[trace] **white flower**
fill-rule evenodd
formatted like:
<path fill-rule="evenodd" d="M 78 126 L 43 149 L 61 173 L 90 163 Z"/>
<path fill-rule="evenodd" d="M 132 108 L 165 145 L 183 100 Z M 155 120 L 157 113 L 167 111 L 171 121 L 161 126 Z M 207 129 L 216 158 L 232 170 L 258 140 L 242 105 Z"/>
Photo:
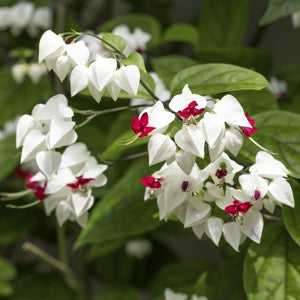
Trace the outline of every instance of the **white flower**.
<path fill-rule="evenodd" d="M 19 64 L 14 64 L 11 69 L 11 73 L 13 78 L 16 82 L 16 83 L 21 84 L 23 81 L 27 73 L 28 69 L 28 65 L 25 63 L 17 63 Z"/>
<path fill-rule="evenodd" d="M 191 117 L 196 117 L 200 115 L 204 110 L 206 106 L 207 102 L 207 100 L 202 96 L 195 94 L 193 94 L 190 90 L 188 86 L 188 84 L 186 84 L 183 89 L 181 94 L 177 95 L 174 96 L 171 101 L 169 105 L 170 109 L 175 112 L 179 114 L 183 119 L 188 119 Z"/>
<path fill-rule="evenodd" d="M 33 84 L 37 84 L 40 80 L 41 78 L 47 71 L 46 65 L 43 63 L 40 64 L 36 63 L 30 63 L 32 64 L 28 64 L 27 73 Z"/>
<path fill-rule="evenodd" d="M 34 158 L 38 152 L 61 147 L 73 144 L 77 140 L 77 135 L 73 129 L 76 123 L 71 121 L 73 114 L 72 109 L 68 107 L 68 102 L 64 95 L 58 94 L 49 99 L 46 104 L 39 104 L 34 107 L 32 111 L 32 115 L 24 115 L 18 120 L 16 135 L 16 147 L 24 146 L 22 148 L 21 162 L 24 162 Z"/>
<path fill-rule="evenodd" d="M 133 32 L 134 33 L 131 33 L 127 25 L 119 25 L 111 32 L 114 34 L 120 36 L 124 38 L 127 44 L 127 45 L 123 52 L 127 57 L 131 52 L 136 51 L 140 53 L 144 51 L 146 48 L 146 44 L 150 41 L 151 37 L 151 35 L 143 31 L 139 28 L 135 28 Z"/>
<path fill-rule="evenodd" d="M 51 27 L 52 23 L 52 12 L 50 8 L 46 7 L 40 7 L 35 10 L 31 20 L 29 24 L 28 25 L 27 30 L 30 35 L 30 36 L 35 37 L 37 36 L 39 29 L 41 29 L 45 30 Z"/>
<path fill-rule="evenodd" d="M 230 95 L 226 95 L 219 101 L 215 104 L 212 113 L 208 112 L 204 113 L 203 121 L 206 140 L 210 148 L 214 148 L 219 140 L 223 139 L 225 134 L 226 129 L 225 124 L 238 128 L 241 127 L 253 128 L 252 127 L 245 115 L 243 109 L 239 103 L 234 97 Z M 240 143 L 240 141 L 237 142 Z"/>
<path fill-rule="evenodd" d="M 2 130 L 0 128 L 0 141 L 10 135 L 15 133 L 16 131 L 17 123 L 20 117 L 18 115 L 14 120 L 10 120 L 4 123 Z"/>
<path fill-rule="evenodd" d="M 0 10 L 0 30 L 3 30 L 9 27 L 10 23 L 10 8 L 8 7 L 1 7 Z"/>
<path fill-rule="evenodd" d="M 125 248 L 126 254 L 130 257 L 134 257 L 138 259 L 142 259 L 152 253 L 152 242 L 146 239 L 133 239 L 135 240 L 130 240 L 126 243 Z"/>
<path fill-rule="evenodd" d="M 294 13 L 293 12 L 291 16 L 293 27 L 296 28 L 300 27 L 300 11 L 298 11 Z"/>
<path fill-rule="evenodd" d="M 203 171 L 204 172 L 213 179 L 214 183 L 218 184 L 226 182 L 226 183 L 233 184 L 233 179 L 236 173 L 242 170 L 243 168 L 244 167 L 238 164 L 234 161 L 230 159 L 228 155 L 226 153 L 222 153 L 220 157 L 216 160 L 208 165 Z"/>
<path fill-rule="evenodd" d="M 262 151 L 259 151 L 256 156 L 255 160 L 255 164 L 251 166 L 249 170 L 250 170 L 251 173 L 255 173 L 265 178 L 272 179 L 273 179 L 277 177 L 286 177 L 289 173 L 289 172 L 284 165 L 284 164 L 277 160 L 270 154 L 266 152 Z"/>
<path fill-rule="evenodd" d="M 11 30 L 14 35 L 19 35 L 24 28 L 26 28 L 32 19 L 34 12 L 34 6 L 32 3 L 26 2 L 19 2 L 12 6 L 9 13 L 10 24 Z"/>
<path fill-rule="evenodd" d="M 134 133 L 142 137 L 149 135 L 154 135 L 159 133 L 163 133 L 168 127 L 170 123 L 172 123 L 175 118 L 174 114 L 164 109 L 164 105 L 161 101 L 157 101 L 152 107 L 147 108 L 140 113 L 139 117 L 133 117 L 131 127 Z"/>
<path fill-rule="evenodd" d="M 50 70 L 51 68 L 51 59 L 56 61 L 56 60 L 61 54 L 64 50 L 66 46 L 66 45 L 63 39 L 52 31 L 51 30 L 47 30 L 42 36 L 39 43 L 39 63 L 40 63 L 45 60 L 47 62 L 46 63 L 50 64 Z"/>
<path fill-rule="evenodd" d="M 287 84 L 285 81 L 277 79 L 276 77 L 272 76 L 270 79 L 270 84 L 267 88 L 277 99 L 282 100 L 287 96 Z"/>
<path fill-rule="evenodd" d="M 184 173 L 175 161 L 169 165 L 162 168 L 160 172 L 158 172 L 160 178 L 162 178 L 162 187 L 159 191 L 157 198 L 157 202 L 159 210 L 160 219 L 166 219 L 173 213 L 186 201 L 192 197 L 193 193 L 198 191 L 202 188 L 204 177 L 204 175 L 195 163 L 190 174 L 188 175 Z"/>

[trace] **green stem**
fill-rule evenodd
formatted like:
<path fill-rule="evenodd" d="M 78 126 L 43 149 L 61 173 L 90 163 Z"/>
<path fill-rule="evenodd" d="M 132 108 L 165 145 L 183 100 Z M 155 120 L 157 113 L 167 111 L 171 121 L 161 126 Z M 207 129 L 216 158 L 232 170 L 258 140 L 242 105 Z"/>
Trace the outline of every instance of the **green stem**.
<path fill-rule="evenodd" d="M 27 204 L 23 205 L 14 205 L 10 204 L 6 205 L 7 208 L 20 209 L 24 209 L 32 207 L 37 205 L 41 203 L 41 201 L 40 200 L 36 200 L 38 201 L 31 202 Z"/>
<path fill-rule="evenodd" d="M 58 222 L 56 225 L 57 241 L 59 258 L 64 264 L 68 266 L 68 260 L 66 248 L 66 243 L 65 230 L 63 226 L 59 226 Z"/>
<path fill-rule="evenodd" d="M 29 190 L 20 191 L 22 192 L 10 193 L 5 193 L 1 192 L 0 195 L 0 201 L 9 201 L 19 199 L 33 192 L 31 191 L 33 190 L 27 189 Z"/>

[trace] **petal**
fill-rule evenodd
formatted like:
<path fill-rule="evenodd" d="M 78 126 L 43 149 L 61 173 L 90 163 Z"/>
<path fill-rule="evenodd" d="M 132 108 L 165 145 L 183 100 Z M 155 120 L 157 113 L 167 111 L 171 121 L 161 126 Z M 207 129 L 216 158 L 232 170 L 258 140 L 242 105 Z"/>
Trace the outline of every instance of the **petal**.
<path fill-rule="evenodd" d="M 121 89 L 113 80 L 109 85 L 106 86 L 107 90 L 114 101 L 116 101 L 118 97 L 119 93 Z"/>
<path fill-rule="evenodd" d="M 162 134 L 157 134 L 153 136 L 149 140 L 148 144 L 149 166 L 151 166 L 160 162 L 168 160 L 168 159 L 174 155 L 176 150 L 176 146 L 174 142 L 167 136 Z"/>
<path fill-rule="evenodd" d="M 239 247 L 241 240 L 241 232 L 240 228 L 238 224 L 234 222 L 229 222 L 223 225 L 223 232 L 224 238 L 229 245 L 231 245 L 234 250 L 238 252 L 239 251 Z"/>
<path fill-rule="evenodd" d="M 57 147 L 57 145 L 67 134 L 71 132 L 73 127 L 75 126 L 75 122 L 69 121 L 67 121 L 67 122 L 60 118 L 54 117 L 51 122 L 50 129 L 48 134 L 48 138 L 49 148 L 53 148 Z M 72 141 L 74 137 L 72 134 L 71 139 Z M 61 143 L 60 146 L 61 148 Z"/>
<path fill-rule="evenodd" d="M 103 91 L 99 92 L 101 91 L 97 90 L 95 86 L 90 82 L 88 84 L 88 88 L 90 93 L 97 103 L 100 103 L 101 100 L 103 95 Z"/>
<path fill-rule="evenodd" d="M 45 137 L 40 131 L 36 130 L 31 130 L 26 136 L 24 140 L 21 157 L 21 163 L 23 163 L 35 157 L 36 154 L 40 151 L 44 150 Z"/>
<path fill-rule="evenodd" d="M 174 138 L 176 143 L 179 147 L 185 151 L 200 157 L 203 158 L 204 156 L 204 151 L 205 139 L 204 139 L 202 127 L 198 125 L 184 125 L 181 130 L 177 132 Z"/>
<path fill-rule="evenodd" d="M 88 218 L 88 212 L 85 212 L 85 213 L 78 217 L 75 218 L 77 219 L 75 219 L 78 224 L 83 228 L 85 228 L 87 224 Z"/>
<path fill-rule="evenodd" d="M 61 161 L 61 155 L 59 152 L 53 151 L 42 151 L 37 154 L 36 159 L 37 164 L 41 172 L 48 178 L 50 178 L 54 172 L 55 173 L 57 171 L 60 165 Z"/>
<path fill-rule="evenodd" d="M 210 217 L 207 221 L 205 225 L 205 232 L 208 237 L 218 246 L 222 233 L 223 223 L 223 219 L 216 217 Z"/>
<path fill-rule="evenodd" d="M 225 95 L 221 100 L 216 103 L 214 107 L 214 111 L 219 115 L 222 116 L 226 123 L 237 126 L 248 127 L 252 128 L 251 124 L 249 122 L 246 117 L 242 107 L 235 97 L 231 95 Z"/>
<path fill-rule="evenodd" d="M 59 78 L 62 82 L 66 77 L 70 71 L 71 69 L 70 62 L 68 57 L 64 55 L 61 55 L 56 61 L 56 62 L 55 66 L 54 71 Z"/>
<path fill-rule="evenodd" d="M 90 65 L 90 68 L 89 79 L 94 86 L 100 91 L 101 91 L 110 83 L 114 76 L 116 71 L 117 65 L 117 63 L 115 59 L 111 58 L 107 58 L 97 57 L 96 61 Z"/>
<path fill-rule="evenodd" d="M 196 156 L 190 153 L 183 150 L 180 150 L 176 155 L 176 161 L 178 165 L 186 174 L 190 174 L 193 167 L 195 163 L 196 157 Z"/>
<path fill-rule="evenodd" d="M 283 178 L 277 178 L 271 182 L 269 186 L 269 192 L 273 198 L 277 200 L 279 202 L 285 204 L 289 206 L 294 207 L 294 201 L 293 192 L 291 187 L 289 183 Z"/>
<path fill-rule="evenodd" d="M 84 89 L 88 87 L 89 79 L 88 81 L 89 75 L 89 68 L 85 66 L 76 66 L 71 73 L 70 77 L 71 95 L 72 97 Z"/>
<path fill-rule="evenodd" d="M 128 65 L 130 66 L 123 66 L 119 69 L 116 71 L 114 79 L 115 83 L 122 89 L 128 93 L 132 95 L 136 95 L 138 90 L 140 79 L 140 72 L 137 66 L 133 65 Z"/>
<path fill-rule="evenodd" d="M 61 226 L 67 221 L 70 216 L 71 213 L 68 205 L 66 201 L 60 201 L 56 207 L 56 217 L 59 224 L 59 226 Z"/>
<path fill-rule="evenodd" d="M 194 226 L 205 221 L 205 219 L 209 214 L 211 210 L 211 206 L 198 198 L 199 197 L 193 197 L 190 203 L 188 204 L 185 217 L 184 226 L 185 228 Z"/>
<path fill-rule="evenodd" d="M 29 130 L 33 125 L 33 121 L 34 119 L 32 116 L 28 115 L 22 115 L 18 121 L 16 131 L 16 147 L 19 148 L 23 143 L 24 139 L 27 134 Z"/>
<path fill-rule="evenodd" d="M 82 65 L 82 66 L 87 64 L 89 57 L 90 53 L 89 50 L 83 41 L 80 41 L 66 45 L 66 51 L 70 59 L 73 66 Z"/>
<path fill-rule="evenodd" d="M 80 193 L 73 193 L 71 198 L 71 202 L 73 210 L 74 210 L 74 214 L 78 217 L 85 211 L 86 206 L 87 206 L 90 195 L 90 191 L 88 194 L 79 192 Z"/>
<path fill-rule="evenodd" d="M 239 130 L 232 128 L 230 128 L 226 130 L 224 140 L 225 138 L 225 145 L 226 149 L 232 153 L 235 157 L 238 154 L 242 146 L 243 142 L 243 136 Z"/>
<path fill-rule="evenodd" d="M 222 139 L 224 134 L 225 130 L 224 120 L 217 115 L 212 113 L 205 113 L 204 116 L 203 121 L 204 129 L 206 136 L 206 140 L 209 146 L 209 147 L 213 147 L 218 139 Z"/>
<path fill-rule="evenodd" d="M 240 225 L 241 231 L 256 243 L 260 243 L 260 241 L 264 224 L 262 215 L 260 212 L 250 209 L 246 214 L 244 217 L 243 223 Z"/>
<path fill-rule="evenodd" d="M 192 227 L 192 229 L 194 233 L 197 237 L 199 239 L 201 239 L 204 233 L 205 229 L 205 225 L 202 223 L 203 224 L 199 224 Z"/>
<path fill-rule="evenodd" d="M 40 63 L 46 58 L 61 50 L 65 47 L 65 44 L 62 38 L 54 33 L 53 31 L 49 30 L 47 30 L 42 36 L 39 43 L 39 63 Z"/>

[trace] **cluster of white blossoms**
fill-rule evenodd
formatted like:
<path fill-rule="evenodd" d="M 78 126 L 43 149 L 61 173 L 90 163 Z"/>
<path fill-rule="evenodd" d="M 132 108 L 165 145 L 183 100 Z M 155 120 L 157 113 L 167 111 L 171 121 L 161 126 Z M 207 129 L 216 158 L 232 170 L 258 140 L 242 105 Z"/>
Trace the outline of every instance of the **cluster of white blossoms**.
<path fill-rule="evenodd" d="M 40 30 L 46 30 L 52 26 L 52 11 L 47 7 L 41 7 L 35 8 L 34 4 L 29 2 L 20 2 L 10 7 L 0 7 L 0 30 L 10 29 L 13 35 L 19 35 L 25 28 L 31 37 L 36 37 Z"/>
<path fill-rule="evenodd" d="M 2 129 L 0 129 L 0 141 L 13 134 L 16 132 L 16 128 L 18 120 L 19 120 L 19 116 L 18 115 L 15 119 L 11 120 L 8 121 L 4 123 Z"/>
<path fill-rule="evenodd" d="M 112 31 L 112 33 L 121 37 L 126 40 L 126 46 L 122 53 L 127 57 L 131 52 L 135 51 L 141 54 L 146 50 L 147 44 L 151 39 L 151 35 L 137 27 L 131 33 L 128 26 L 124 24 L 115 27 Z M 103 45 L 102 41 L 92 36 L 85 35 L 79 39 L 84 41 L 90 52 L 90 60 L 94 60 L 97 55 L 105 55 L 109 52 Z M 95 36 L 101 37 L 103 33 L 99 33 Z M 92 33 L 94 32 L 89 32 Z"/>
<path fill-rule="evenodd" d="M 72 110 L 68 105 L 68 101 L 64 95 L 58 94 L 49 99 L 45 104 L 37 104 L 33 109 L 31 115 L 25 115 L 21 116 L 17 124 L 16 137 L 16 144 L 17 148 L 22 147 L 21 159 L 21 163 L 35 161 L 39 171 L 35 174 L 26 173 L 27 183 L 27 188 L 32 190 L 38 200 L 43 201 L 47 215 L 55 209 L 58 222 L 61 226 L 67 219 L 74 220 L 84 228 L 88 217 L 88 210 L 92 207 L 94 200 L 91 189 L 105 185 L 107 180 L 103 173 L 108 166 L 102 164 L 98 164 L 95 158 L 91 156 L 84 144 L 80 143 L 75 143 L 77 139 L 77 135 L 74 130 L 75 122 L 71 121 L 74 114 Z M 56 149 L 67 146 L 62 154 Z"/>
<path fill-rule="evenodd" d="M 145 200 L 156 198 L 161 220 L 167 220 L 171 215 L 175 215 L 183 223 L 185 228 L 191 228 L 197 237 L 201 238 L 204 233 L 218 246 L 222 233 L 225 239 L 236 251 L 247 236 L 255 242 L 260 243 L 263 226 L 263 217 L 261 212 L 263 208 L 273 214 L 276 205 L 284 204 L 294 207 L 294 202 L 292 190 L 286 179 L 288 172 L 284 165 L 267 152 L 261 151 L 256 154 L 256 163 L 249 168 L 245 168 L 231 158 L 238 154 L 242 146 L 244 137 L 250 138 L 258 129 L 254 126 L 255 122 L 243 109 L 235 97 L 227 95 L 216 101 L 208 100 L 203 96 L 192 93 L 187 84 L 180 94 L 173 97 L 168 105 L 172 112 L 165 109 L 163 103 L 159 101 L 152 106 L 142 111 L 138 117 L 134 116 L 132 122 L 131 127 L 136 136 L 141 138 L 149 135 L 148 152 L 150 166 L 164 162 L 160 170 L 140 180 L 146 186 Z M 167 128 L 176 119 L 177 124 L 182 124 L 179 129 L 175 125 L 167 132 Z"/>
<path fill-rule="evenodd" d="M 41 79 L 47 72 L 47 68 L 45 64 L 43 63 L 40 64 L 36 63 L 31 63 L 19 62 L 21 63 L 14 64 L 11 69 L 11 73 L 13 78 L 17 84 L 21 84 L 23 81 L 26 75 L 28 76 L 33 84 L 38 84 Z"/>
<path fill-rule="evenodd" d="M 117 100 L 120 91 L 123 90 L 132 96 L 137 94 L 140 81 L 140 71 L 136 65 L 118 66 L 118 62 L 116 58 L 97 55 L 94 61 L 90 61 L 90 52 L 84 41 L 71 42 L 70 44 L 66 44 L 62 37 L 49 30 L 42 35 L 39 45 L 39 62 L 45 61 L 49 71 L 53 70 L 62 82 L 70 73 L 70 82 L 71 96 L 74 96 L 88 87 L 90 93 L 97 102 L 99 103 L 105 90 L 107 91 L 113 100 Z"/>
<path fill-rule="evenodd" d="M 188 297 L 189 299 L 190 300 L 207 300 L 208 298 L 204 296 L 198 296 L 194 294 L 189 298 L 188 295 L 187 295 L 183 293 L 177 293 L 172 290 L 173 289 L 167 288 L 166 288 L 164 292 L 164 300 L 188 300 Z"/>

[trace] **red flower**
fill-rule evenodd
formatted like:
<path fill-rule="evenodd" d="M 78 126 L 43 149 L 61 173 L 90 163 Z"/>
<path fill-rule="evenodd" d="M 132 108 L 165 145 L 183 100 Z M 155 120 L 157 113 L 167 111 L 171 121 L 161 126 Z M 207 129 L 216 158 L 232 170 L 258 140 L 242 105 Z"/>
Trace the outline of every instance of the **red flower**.
<path fill-rule="evenodd" d="M 248 137 L 249 137 L 253 134 L 257 132 L 258 130 L 255 126 L 254 128 L 255 120 L 251 118 L 250 117 L 246 111 L 245 115 L 247 119 L 252 127 L 242 127 L 242 132 Z"/>
<path fill-rule="evenodd" d="M 225 207 L 225 211 L 229 214 L 235 215 L 242 214 L 246 214 L 248 210 L 252 207 L 252 204 L 249 202 L 245 202 L 243 203 L 237 200 L 234 200 L 233 203 L 233 205 L 228 205 L 230 206 Z"/>
<path fill-rule="evenodd" d="M 47 196 L 45 193 L 46 188 L 47 186 L 47 182 L 45 182 L 44 186 L 42 186 L 36 181 L 32 181 L 33 174 L 28 174 L 26 175 L 27 179 L 27 182 L 26 187 L 29 189 L 33 190 L 35 196 L 38 200 L 43 201 Z"/>
<path fill-rule="evenodd" d="M 147 126 L 149 121 L 148 113 L 146 112 L 141 116 L 140 120 L 138 117 L 134 116 L 133 115 L 132 121 L 131 128 L 135 134 L 138 134 L 140 138 L 141 137 L 147 136 L 149 133 L 155 129 L 155 127 L 149 127 Z"/>
<path fill-rule="evenodd" d="M 161 183 L 160 182 L 161 178 L 156 178 L 152 176 L 148 176 L 146 177 L 140 179 L 140 180 L 142 184 L 146 187 L 154 189 L 160 188 L 161 187 Z"/>
<path fill-rule="evenodd" d="M 205 109 L 204 108 L 198 109 L 196 108 L 198 104 L 197 103 L 196 101 L 191 101 L 188 106 L 182 110 L 180 111 L 178 111 L 178 113 L 182 118 L 187 119 L 191 117 L 192 116 L 196 117 L 197 116 L 201 114 Z"/>
<path fill-rule="evenodd" d="M 72 188 L 73 189 L 78 189 L 82 187 L 84 185 L 88 183 L 93 180 L 95 179 L 91 178 L 83 178 L 83 176 L 81 175 L 76 177 L 77 181 L 75 183 L 71 183 L 67 184 L 67 186 Z"/>

